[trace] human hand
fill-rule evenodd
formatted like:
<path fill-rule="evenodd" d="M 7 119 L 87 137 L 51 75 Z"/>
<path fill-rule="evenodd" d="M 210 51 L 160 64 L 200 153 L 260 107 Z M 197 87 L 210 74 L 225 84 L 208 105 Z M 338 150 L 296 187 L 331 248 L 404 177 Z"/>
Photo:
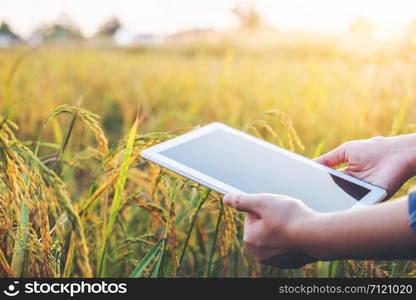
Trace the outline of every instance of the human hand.
<path fill-rule="evenodd" d="M 391 197 L 408 179 L 416 174 L 416 134 L 409 135 L 405 135 L 393 137 L 378 137 L 362 140 L 351 141 L 343 144 L 331 151 L 315 159 L 316 162 L 326 165 L 330 167 L 335 167 L 343 163 L 347 163 L 347 167 L 340 171 L 386 189 L 388 193 L 388 197 Z"/>
<path fill-rule="evenodd" d="M 237 210 L 247 213 L 244 226 L 244 242 L 246 246 L 254 255 L 259 262 L 270 265 L 283 268 L 298 268 L 315 260 L 304 252 L 301 246 L 297 235 L 299 231 L 307 225 L 309 220 L 312 220 L 320 214 L 310 209 L 299 200 L 287 196 L 268 194 L 236 194 L 232 193 L 224 196 L 224 203 L 229 206 Z"/>

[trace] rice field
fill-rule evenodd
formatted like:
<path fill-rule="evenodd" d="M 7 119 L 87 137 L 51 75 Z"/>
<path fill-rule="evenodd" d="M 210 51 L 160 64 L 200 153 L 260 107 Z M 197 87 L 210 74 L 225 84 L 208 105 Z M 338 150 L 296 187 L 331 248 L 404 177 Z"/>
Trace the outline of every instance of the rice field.
<path fill-rule="evenodd" d="M 293 271 L 259 265 L 242 246 L 243 216 L 222 204 L 222 196 L 199 185 L 142 159 L 139 154 L 145 148 L 207 123 L 217 121 L 239 128 L 309 157 L 315 157 L 345 141 L 380 135 L 395 135 L 414 131 L 416 116 L 416 56 L 412 47 L 404 44 L 380 48 L 367 55 L 352 52 L 335 45 L 323 43 L 287 45 L 260 50 L 227 46 L 217 47 L 98 49 L 83 47 L 42 47 L 35 49 L 17 48 L 0 50 L 0 277 L 404 277 L 415 276 L 415 261 L 348 261 L 318 262 Z M 405 193 L 410 182 L 398 194 Z"/>

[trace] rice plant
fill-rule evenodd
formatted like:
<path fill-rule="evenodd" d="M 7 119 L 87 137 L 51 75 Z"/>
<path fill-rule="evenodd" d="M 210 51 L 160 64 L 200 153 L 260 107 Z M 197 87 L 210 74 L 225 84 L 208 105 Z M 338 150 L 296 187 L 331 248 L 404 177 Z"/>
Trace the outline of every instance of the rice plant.
<path fill-rule="evenodd" d="M 348 261 L 318 262 L 292 271 L 259 265 L 242 245 L 243 215 L 222 204 L 222 195 L 141 158 L 141 150 L 212 121 L 221 121 L 303 155 L 313 157 L 348 139 L 408 132 L 412 130 L 411 120 L 416 112 L 409 99 L 415 94 L 414 85 L 399 83 L 408 82 L 415 71 L 402 64 L 401 74 L 396 72 L 398 58 L 385 57 L 376 62 L 339 53 L 328 55 L 312 52 L 307 56 L 281 51 L 273 56 L 269 53 L 251 53 L 228 48 L 218 52 L 143 51 L 139 52 L 86 50 L 40 49 L 35 53 L 0 51 L 0 79 L 3 87 L 0 96 L 0 277 L 299 277 L 381 277 L 414 276 L 415 263 L 411 261 Z M 375 82 L 371 69 L 375 63 L 390 71 L 378 75 Z M 136 110 L 138 98 L 142 107 L 139 115 Z"/>

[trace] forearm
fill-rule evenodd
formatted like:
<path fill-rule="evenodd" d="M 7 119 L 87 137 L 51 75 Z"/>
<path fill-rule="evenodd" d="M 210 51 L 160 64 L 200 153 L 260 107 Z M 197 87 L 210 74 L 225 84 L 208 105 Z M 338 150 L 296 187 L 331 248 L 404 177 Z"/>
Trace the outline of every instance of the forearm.
<path fill-rule="evenodd" d="M 347 259 L 393 259 L 416 258 L 416 234 L 411 229 L 408 224 L 408 208 L 407 197 L 403 197 L 395 200 L 358 210 L 354 210 L 332 213 L 319 214 L 311 220 L 299 227 L 296 238 L 299 243 L 299 248 L 303 249 L 308 255 L 320 260 Z"/>

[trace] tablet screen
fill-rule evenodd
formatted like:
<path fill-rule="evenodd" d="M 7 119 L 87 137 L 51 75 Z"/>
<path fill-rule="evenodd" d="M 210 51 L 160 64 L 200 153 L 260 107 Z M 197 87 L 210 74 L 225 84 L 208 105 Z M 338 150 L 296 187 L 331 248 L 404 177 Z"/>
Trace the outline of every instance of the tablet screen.
<path fill-rule="evenodd" d="M 302 200 L 305 204 L 314 209 L 322 212 L 348 209 L 370 192 L 367 188 L 330 173 L 324 169 L 314 166 L 273 150 L 222 129 L 218 129 L 160 152 L 160 154 L 207 175 L 246 193 L 264 193 L 283 194 Z"/>

